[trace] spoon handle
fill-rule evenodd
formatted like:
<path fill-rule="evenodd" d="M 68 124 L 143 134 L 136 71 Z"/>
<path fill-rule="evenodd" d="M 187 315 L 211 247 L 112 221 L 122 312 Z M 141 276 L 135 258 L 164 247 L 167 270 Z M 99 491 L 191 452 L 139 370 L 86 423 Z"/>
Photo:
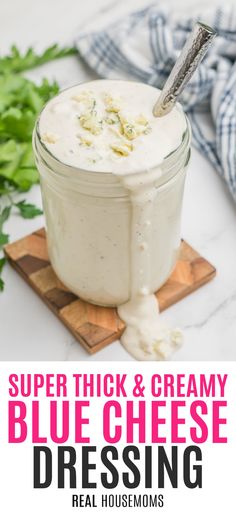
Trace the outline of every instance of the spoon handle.
<path fill-rule="evenodd" d="M 216 34 L 216 31 L 203 23 L 197 22 L 194 27 L 187 40 L 167 80 L 153 109 L 154 116 L 159 117 L 163 116 L 171 111 L 178 97 L 181 93 L 193 74 L 201 60 L 203 58 Z"/>

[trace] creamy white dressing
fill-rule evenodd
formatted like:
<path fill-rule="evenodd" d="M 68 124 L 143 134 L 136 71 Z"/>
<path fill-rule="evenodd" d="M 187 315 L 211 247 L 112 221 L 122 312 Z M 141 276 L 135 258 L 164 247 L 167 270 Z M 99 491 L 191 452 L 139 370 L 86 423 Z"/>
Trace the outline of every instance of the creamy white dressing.
<path fill-rule="evenodd" d="M 111 172 L 118 177 L 122 185 L 128 193 L 132 207 L 130 237 L 130 272 L 129 301 L 118 306 L 118 314 L 127 326 L 121 338 L 122 344 L 132 356 L 140 360 L 157 360 L 169 358 L 173 352 L 181 343 L 182 337 L 179 329 L 171 330 L 163 325 L 160 319 L 157 299 L 151 288 L 151 262 L 153 209 L 157 193 L 155 183 L 162 174 L 161 164 L 164 158 L 180 145 L 186 126 L 185 118 L 179 106 L 174 108 L 171 113 L 162 118 L 155 118 L 151 112 L 157 97 L 157 89 L 142 84 L 122 81 L 105 81 L 101 80 L 77 86 L 64 92 L 48 103 L 40 118 L 39 130 L 43 142 L 53 155 L 63 163 L 82 169 L 100 172 Z M 107 122 L 107 116 L 111 117 L 114 123 Z M 107 99 L 110 99 L 111 112 Z"/>
<path fill-rule="evenodd" d="M 149 289 L 150 281 L 151 259 L 150 255 L 151 243 L 151 225 L 153 206 L 156 195 L 156 190 L 154 184 L 160 173 L 157 167 L 155 173 L 148 175 L 149 179 L 147 182 L 147 173 L 127 175 L 121 178 L 122 184 L 129 192 L 132 205 L 131 238 L 130 248 L 131 266 L 130 299 L 128 302 L 118 307 L 118 313 L 121 318 L 126 324 L 126 328 L 121 338 L 121 342 L 130 354 L 139 360 L 159 360 L 169 358 L 172 354 L 182 343 L 182 335 L 179 329 L 172 330 L 162 324 L 159 315 L 159 307 L 157 297 Z"/>
<path fill-rule="evenodd" d="M 151 169 L 159 163 L 180 144 L 183 133 L 186 127 L 185 118 L 180 107 L 176 107 L 171 113 L 162 118 L 155 118 L 152 113 L 153 106 L 158 96 L 158 89 L 137 82 L 98 80 L 79 85 L 62 92 L 48 103 L 41 114 L 39 124 L 39 129 L 42 140 L 50 152 L 62 162 L 69 165 L 92 171 L 111 172 L 122 175 L 131 172 Z M 105 98 L 110 96 L 119 104 L 120 114 L 129 121 L 134 122 L 141 116 L 148 121 L 147 134 L 141 134 L 132 141 L 119 134 L 119 123 L 108 124 L 106 120 L 116 118 L 117 113 L 106 110 Z M 80 124 L 80 117 L 92 111 L 96 112 L 98 124 L 101 120 L 101 130 L 97 135 L 86 129 Z M 133 145 L 133 150 L 126 156 L 119 155 L 111 150 L 111 145 L 124 142 Z M 83 143 L 83 138 L 92 141 L 90 146 Z"/>

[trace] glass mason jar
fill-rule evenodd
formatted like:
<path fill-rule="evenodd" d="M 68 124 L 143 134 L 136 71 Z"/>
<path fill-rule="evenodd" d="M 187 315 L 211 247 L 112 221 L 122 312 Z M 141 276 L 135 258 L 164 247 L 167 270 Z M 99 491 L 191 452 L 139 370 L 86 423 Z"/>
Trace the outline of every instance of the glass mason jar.
<path fill-rule="evenodd" d="M 130 294 L 130 251 L 132 206 L 127 192 L 117 177 L 113 173 L 88 171 L 64 164 L 51 154 L 41 140 L 37 123 L 34 133 L 33 143 L 37 166 L 39 171 L 46 224 L 48 248 L 50 259 L 55 272 L 68 289 L 86 301 L 103 306 L 117 306 L 128 301 Z M 180 146 L 162 161 L 161 168 L 163 172 L 155 183 L 156 193 L 152 208 L 152 213 L 150 221 L 151 227 L 150 269 L 149 273 L 150 283 L 148 287 L 152 293 L 158 290 L 165 282 L 171 273 L 176 263 L 180 242 L 180 226 L 182 203 L 186 170 L 190 155 L 190 143 L 191 135 L 189 121 Z"/>

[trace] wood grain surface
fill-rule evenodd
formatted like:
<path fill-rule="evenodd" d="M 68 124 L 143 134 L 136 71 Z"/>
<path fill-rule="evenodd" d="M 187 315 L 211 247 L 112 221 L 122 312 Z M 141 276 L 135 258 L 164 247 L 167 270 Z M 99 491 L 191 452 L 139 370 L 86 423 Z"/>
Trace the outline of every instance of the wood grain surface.
<path fill-rule="evenodd" d="M 54 272 L 48 256 L 45 230 L 43 228 L 30 235 L 6 246 L 5 253 L 11 265 L 35 291 L 91 355 L 120 337 L 126 327 L 119 317 L 115 308 L 104 308 L 93 305 L 82 300 L 72 293 L 63 285 Z M 202 257 L 186 242 L 182 240 L 179 258 L 175 269 L 166 283 L 156 294 L 161 311 L 179 301 L 212 279 L 216 273 L 215 267 Z"/>

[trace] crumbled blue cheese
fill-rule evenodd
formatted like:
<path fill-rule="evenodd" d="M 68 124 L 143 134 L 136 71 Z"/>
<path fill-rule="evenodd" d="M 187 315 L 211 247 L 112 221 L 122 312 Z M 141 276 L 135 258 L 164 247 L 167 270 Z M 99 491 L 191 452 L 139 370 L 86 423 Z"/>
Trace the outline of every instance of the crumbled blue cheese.
<path fill-rule="evenodd" d="M 59 136 L 53 133 L 47 132 L 42 135 L 42 141 L 43 141 L 50 144 L 54 144 L 59 140 Z"/>
<path fill-rule="evenodd" d="M 92 91 L 82 91 L 80 94 L 74 95 L 71 98 L 71 99 L 80 104 L 87 110 L 92 110 L 95 108 L 96 104 L 96 99 L 95 101 L 94 95 Z"/>
<path fill-rule="evenodd" d="M 89 131 L 93 134 L 95 135 L 99 135 L 102 131 L 102 121 L 94 110 L 86 112 L 79 117 L 80 125 L 85 129 Z"/>
<path fill-rule="evenodd" d="M 82 105 L 82 109 L 79 116 L 80 126 L 87 131 L 96 136 L 100 135 L 102 133 L 104 125 L 112 126 L 111 130 L 116 137 L 116 141 L 109 144 L 110 149 L 119 156 L 127 156 L 133 151 L 134 147 L 128 142 L 134 140 L 143 134 L 147 134 L 149 127 L 148 120 L 141 114 L 134 119 L 124 114 L 122 104 L 122 99 L 119 97 L 114 97 L 106 92 L 98 103 L 97 107 L 93 92 L 89 91 L 82 91 L 81 93 L 70 98 Z M 82 135 L 81 134 L 80 139 L 82 146 L 91 146 L 93 142 Z"/>
<path fill-rule="evenodd" d="M 136 139 L 136 138 L 142 134 L 146 134 L 146 132 L 149 126 L 148 127 L 148 122 L 144 117 L 142 118 L 140 117 L 135 120 L 130 119 L 126 116 L 125 116 L 121 113 L 119 113 L 119 118 L 121 126 L 121 132 L 127 139 L 132 140 Z"/>
<path fill-rule="evenodd" d="M 87 137 L 83 136 L 79 134 L 77 136 L 79 139 L 81 144 L 85 146 L 89 147 L 93 144 L 93 140 Z"/>
<path fill-rule="evenodd" d="M 106 111 L 108 112 L 112 112 L 117 113 L 121 110 L 122 105 L 121 98 L 117 97 L 112 97 L 111 95 L 107 94 L 105 94 L 104 101 L 106 107 Z"/>
<path fill-rule="evenodd" d="M 112 143 L 110 146 L 113 151 L 122 156 L 128 156 L 133 149 L 133 146 L 129 142 L 121 141 L 120 142 Z"/>
<path fill-rule="evenodd" d="M 105 122 L 109 125 L 113 125 L 119 123 L 119 118 L 117 114 L 112 112 L 113 113 L 111 113 L 105 118 Z"/>

